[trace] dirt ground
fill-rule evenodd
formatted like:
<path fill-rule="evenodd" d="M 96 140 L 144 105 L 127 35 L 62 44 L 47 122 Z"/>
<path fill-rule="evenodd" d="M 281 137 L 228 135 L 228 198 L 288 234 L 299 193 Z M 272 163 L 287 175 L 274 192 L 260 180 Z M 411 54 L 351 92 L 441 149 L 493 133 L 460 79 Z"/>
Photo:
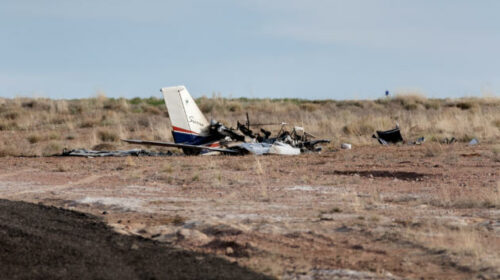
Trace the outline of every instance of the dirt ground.
<path fill-rule="evenodd" d="M 119 235 L 100 220 L 87 214 L 51 207 L 22 202 L 0 200 L 0 278 L 5 279 L 167 279 L 266 279 L 264 275 L 257 274 L 220 258 L 204 254 L 177 249 L 158 242 L 134 236 Z"/>
<path fill-rule="evenodd" d="M 240 157 L 218 156 L 185 157 L 95 158 L 46 157 L 26 158 L 8 157 L 0 159 L 0 198 L 56 206 L 97 216 L 122 236 L 110 233 L 96 234 L 88 242 L 97 242 L 109 235 L 132 242 L 130 238 L 144 237 L 148 248 L 140 257 L 152 254 L 159 258 L 169 250 L 181 250 L 190 256 L 201 254 L 212 256 L 223 265 L 233 264 L 243 273 L 289 279 L 500 279 L 500 185 L 499 181 L 500 159 L 496 145 L 481 144 L 470 148 L 462 143 L 447 145 L 426 142 L 423 146 L 372 146 L 297 156 L 246 156 Z M 0 236 L 4 236 L 9 219 L 1 217 Z M 49 219 L 39 221 L 57 239 Z M 36 215 L 31 220 L 42 216 L 34 210 L 22 210 L 23 215 Z M 37 269 L 27 262 L 25 274 L 36 273 Z M 12 255 L 23 253 L 17 247 L 8 252 Z M 62 244 L 69 244 L 71 240 L 61 234 Z M 5 264 L 5 250 L 0 261 Z M 72 235 L 67 228 L 63 235 Z M 88 245 L 87 251 L 98 247 Z M 94 230 L 104 230 L 102 225 Z"/>

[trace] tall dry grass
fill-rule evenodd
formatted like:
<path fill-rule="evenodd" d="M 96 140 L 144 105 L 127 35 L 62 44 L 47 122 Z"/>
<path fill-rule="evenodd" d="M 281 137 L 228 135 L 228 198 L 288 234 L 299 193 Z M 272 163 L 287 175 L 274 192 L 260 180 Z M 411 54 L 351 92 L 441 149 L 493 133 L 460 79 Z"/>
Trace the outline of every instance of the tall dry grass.
<path fill-rule="evenodd" d="M 377 145 L 370 136 L 377 130 L 392 129 L 398 122 L 404 137 L 409 140 L 422 136 L 437 142 L 445 137 L 454 137 L 461 141 L 467 141 L 473 138 L 488 142 L 495 142 L 500 135 L 500 98 L 429 99 L 417 94 L 411 94 L 376 100 L 349 100 L 345 101 L 325 100 L 274 99 L 249 99 L 245 98 L 229 99 L 215 95 L 210 98 L 202 97 L 196 100 L 200 108 L 209 119 L 213 118 L 235 128 L 237 120 L 244 122 L 248 111 L 251 123 L 277 123 L 286 122 L 291 125 L 304 126 L 308 132 L 319 137 L 332 139 L 335 146 L 340 142 L 349 142 L 356 145 Z M 163 99 L 153 97 L 149 98 L 119 99 L 108 98 L 102 93 L 94 98 L 71 100 L 56 100 L 37 98 L 0 99 L 0 155 L 20 155 L 29 156 L 46 155 L 60 148 L 91 148 L 104 142 L 119 148 L 125 145 L 118 140 L 122 138 L 136 138 L 154 140 L 172 141 L 171 128 Z M 274 132 L 279 131 L 279 124 L 264 127 Z"/>

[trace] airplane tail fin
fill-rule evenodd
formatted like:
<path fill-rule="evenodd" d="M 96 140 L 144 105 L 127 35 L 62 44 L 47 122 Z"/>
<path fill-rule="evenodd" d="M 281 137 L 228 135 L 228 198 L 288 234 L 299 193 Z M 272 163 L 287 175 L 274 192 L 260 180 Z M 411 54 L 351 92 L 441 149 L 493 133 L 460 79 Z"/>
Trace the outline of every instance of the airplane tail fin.
<path fill-rule="evenodd" d="M 174 87 L 170 87 L 162 88 L 161 91 L 164 97 L 170 119 L 173 131 L 172 131 L 175 143 L 179 143 L 200 144 L 203 140 L 205 138 L 203 134 L 206 133 L 209 123 L 187 90 L 184 86 L 178 86 Z"/>

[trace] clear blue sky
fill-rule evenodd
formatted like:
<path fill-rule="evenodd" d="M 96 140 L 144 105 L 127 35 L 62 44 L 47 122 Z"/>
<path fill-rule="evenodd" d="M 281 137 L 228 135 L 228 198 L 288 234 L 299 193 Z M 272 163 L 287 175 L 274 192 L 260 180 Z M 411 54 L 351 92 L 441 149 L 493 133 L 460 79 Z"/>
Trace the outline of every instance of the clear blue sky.
<path fill-rule="evenodd" d="M 381 97 L 386 89 L 392 92 L 417 90 L 431 97 L 448 97 L 498 95 L 500 91 L 500 1 L 494 0 L 471 1 L 467 0 L 415 1 L 384 0 L 302 1 L 288 0 L 250 1 L 80 0 L 2 0 L 0 8 L 0 97 L 31 96 L 58 98 L 80 98 L 94 96 L 99 90 L 111 97 L 160 96 L 160 87 L 184 84 L 195 97 L 219 92 L 225 97 L 293 97 L 315 99 L 361 99 Z"/>

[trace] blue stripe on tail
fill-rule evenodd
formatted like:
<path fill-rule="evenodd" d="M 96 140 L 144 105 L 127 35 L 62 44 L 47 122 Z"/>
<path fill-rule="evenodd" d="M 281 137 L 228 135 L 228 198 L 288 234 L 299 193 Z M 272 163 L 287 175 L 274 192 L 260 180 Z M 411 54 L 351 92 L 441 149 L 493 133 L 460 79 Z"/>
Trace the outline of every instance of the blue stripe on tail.
<path fill-rule="evenodd" d="M 195 145 L 201 145 L 205 144 L 209 142 L 209 138 L 207 137 L 195 135 L 187 133 L 178 132 L 176 131 L 172 131 L 173 136 L 174 140 L 175 143 L 179 143 Z"/>

